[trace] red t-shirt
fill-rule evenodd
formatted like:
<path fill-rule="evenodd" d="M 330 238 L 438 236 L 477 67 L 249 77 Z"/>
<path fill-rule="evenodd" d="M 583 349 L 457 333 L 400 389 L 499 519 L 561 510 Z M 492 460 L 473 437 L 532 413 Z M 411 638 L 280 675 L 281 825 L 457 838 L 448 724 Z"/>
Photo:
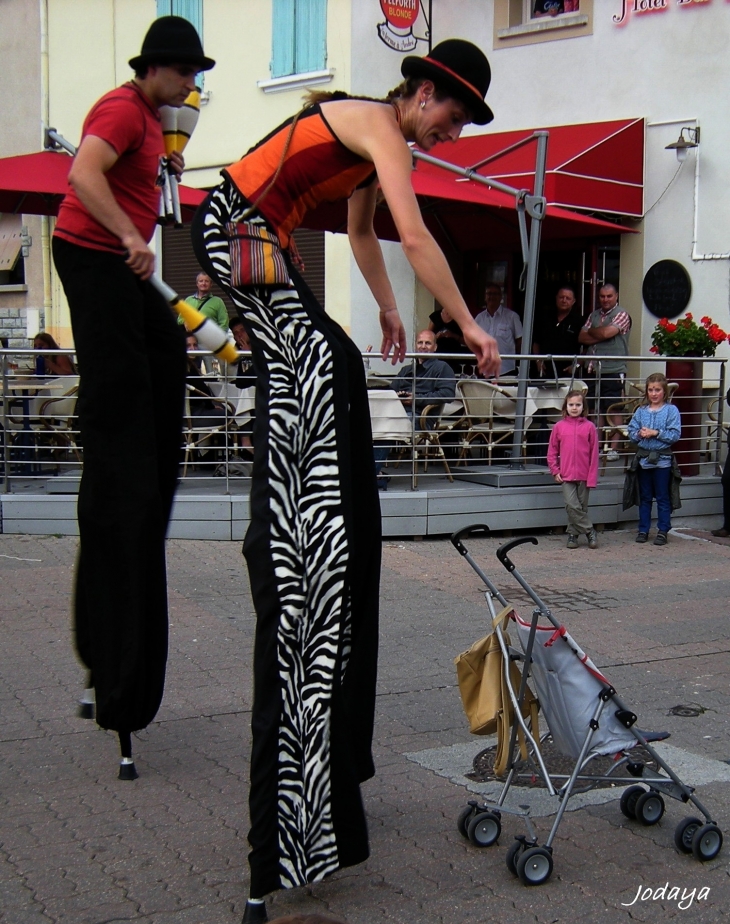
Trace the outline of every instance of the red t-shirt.
<path fill-rule="evenodd" d="M 160 158 L 165 152 L 159 112 L 139 88 L 131 82 L 104 95 L 92 108 L 87 116 L 82 129 L 82 139 L 88 135 L 100 137 L 114 148 L 120 157 L 105 175 L 115 199 L 147 242 L 151 239 L 159 212 L 160 188 L 155 184 L 159 173 Z M 124 253 L 118 238 L 92 217 L 80 201 L 73 189 L 69 188 L 60 209 L 54 234 L 74 244 L 93 249 Z"/>

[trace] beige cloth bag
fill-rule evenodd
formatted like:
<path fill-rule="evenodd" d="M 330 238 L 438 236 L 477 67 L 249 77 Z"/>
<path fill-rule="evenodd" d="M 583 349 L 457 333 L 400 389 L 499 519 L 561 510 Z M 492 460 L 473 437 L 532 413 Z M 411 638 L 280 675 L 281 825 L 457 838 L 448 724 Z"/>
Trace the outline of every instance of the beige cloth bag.
<path fill-rule="evenodd" d="M 469 720 L 471 733 L 480 735 L 497 734 L 498 740 L 494 766 L 495 776 L 504 776 L 509 760 L 509 747 L 514 711 L 506 684 L 504 660 L 495 629 L 501 623 L 505 642 L 508 647 L 511 642 L 505 628 L 514 608 L 508 605 L 494 619 L 492 632 L 478 641 L 454 660 L 464 710 Z M 538 701 L 527 686 L 522 706 L 523 717 L 531 719 L 531 726 L 535 739 L 539 741 L 538 724 Z M 515 693 L 520 689 L 521 675 L 517 663 L 512 661 L 509 668 L 510 682 Z M 518 739 L 523 760 L 528 756 L 522 729 L 518 727 Z"/>

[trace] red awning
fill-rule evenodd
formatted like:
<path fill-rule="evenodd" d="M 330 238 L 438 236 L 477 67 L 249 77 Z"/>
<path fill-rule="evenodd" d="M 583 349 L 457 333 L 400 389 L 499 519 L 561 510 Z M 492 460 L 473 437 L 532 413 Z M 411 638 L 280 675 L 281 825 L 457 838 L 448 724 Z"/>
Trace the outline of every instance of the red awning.
<path fill-rule="evenodd" d="M 47 215 L 56 215 L 62 200 L 68 190 L 68 174 L 73 158 L 64 152 L 43 151 L 31 154 L 0 158 L 0 213 L 13 213 Z M 180 195 L 184 219 L 189 220 L 197 207 L 207 195 L 206 191 L 180 185 Z"/>
<path fill-rule="evenodd" d="M 633 119 L 549 128 L 546 181 L 547 212 L 542 229 L 543 241 L 567 241 L 625 233 L 633 229 L 570 210 L 575 208 L 639 218 L 643 213 L 644 120 Z M 465 252 L 487 248 L 520 249 L 520 238 L 514 197 L 419 160 L 411 178 L 426 225 L 445 251 Z M 511 186 L 533 192 L 536 148 L 534 142 L 491 160 L 500 151 L 530 136 L 534 129 L 461 138 L 456 142 L 436 145 L 430 155 L 459 166 L 475 168 L 481 175 L 493 177 Z M 346 231 L 346 204 L 322 204 L 305 217 L 304 226 L 315 230 Z M 399 239 L 386 203 L 379 203 L 374 222 L 378 238 L 395 241 Z"/>
<path fill-rule="evenodd" d="M 644 119 L 626 119 L 549 127 L 546 170 L 545 193 L 548 204 L 640 218 L 643 214 L 644 150 Z M 498 153 L 531 136 L 534 129 L 462 137 L 457 142 L 437 145 L 429 153 L 433 156 L 460 166 L 475 168 L 479 174 L 492 177 L 519 189 L 526 188 L 533 192 L 536 144 L 531 143 L 503 154 Z M 422 176 L 442 176 L 439 168 L 420 162 L 416 172 Z M 463 185 L 472 186 L 467 180 Z"/>

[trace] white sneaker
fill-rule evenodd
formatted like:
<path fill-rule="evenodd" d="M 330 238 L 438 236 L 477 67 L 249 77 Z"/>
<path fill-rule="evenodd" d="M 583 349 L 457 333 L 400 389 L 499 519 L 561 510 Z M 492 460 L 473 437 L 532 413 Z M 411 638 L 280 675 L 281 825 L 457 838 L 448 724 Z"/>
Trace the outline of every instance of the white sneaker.
<path fill-rule="evenodd" d="M 606 457 L 607 461 L 613 462 L 617 461 L 621 458 L 619 454 L 616 450 L 612 449 L 607 452 Z"/>

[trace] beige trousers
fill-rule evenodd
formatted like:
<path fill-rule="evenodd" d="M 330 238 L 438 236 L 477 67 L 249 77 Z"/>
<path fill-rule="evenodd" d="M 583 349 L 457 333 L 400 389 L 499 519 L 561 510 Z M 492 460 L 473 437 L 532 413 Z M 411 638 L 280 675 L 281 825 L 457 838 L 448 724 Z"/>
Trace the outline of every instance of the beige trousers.
<path fill-rule="evenodd" d="M 595 528 L 587 514 L 590 490 L 584 481 L 579 482 L 563 482 L 562 486 L 568 520 L 567 530 L 569 534 L 576 536 L 582 533 L 586 534 Z"/>

